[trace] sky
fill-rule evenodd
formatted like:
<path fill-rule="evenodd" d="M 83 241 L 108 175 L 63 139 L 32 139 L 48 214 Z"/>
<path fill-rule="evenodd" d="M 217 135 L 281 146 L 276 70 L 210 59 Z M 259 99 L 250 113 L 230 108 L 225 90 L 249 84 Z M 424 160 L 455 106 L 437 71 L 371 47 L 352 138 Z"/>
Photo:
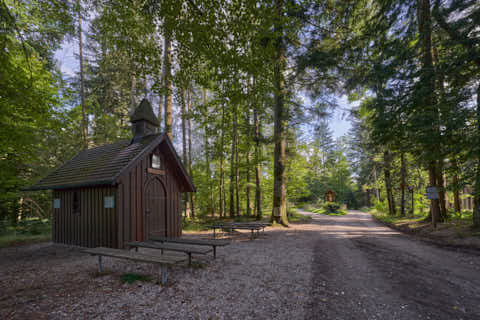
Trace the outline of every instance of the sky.
<path fill-rule="evenodd" d="M 347 110 L 350 110 L 355 104 L 349 103 L 346 96 L 342 96 L 338 98 L 339 107 L 335 110 L 332 118 L 329 123 L 330 128 L 333 132 L 333 137 L 336 138 L 340 137 L 348 133 L 349 129 L 351 128 L 351 124 L 347 117 Z"/>
<path fill-rule="evenodd" d="M 78 53 L 78 45 L 75 41 L 66 43 L 54 54 L 62 73 L 68 76 L 73 76 L 79 69 L 78 61 L 75 55 Z M 330 127 L 333 132 L 333 136 L 335 139 L 348 133 L 351 125 L 346 116 L 346 111 L 352 108 L 353 104 L 350 104 L 345 96 L 338 97 L 339 108 L 335 110 L 332 117 L 329 122 Z"/>

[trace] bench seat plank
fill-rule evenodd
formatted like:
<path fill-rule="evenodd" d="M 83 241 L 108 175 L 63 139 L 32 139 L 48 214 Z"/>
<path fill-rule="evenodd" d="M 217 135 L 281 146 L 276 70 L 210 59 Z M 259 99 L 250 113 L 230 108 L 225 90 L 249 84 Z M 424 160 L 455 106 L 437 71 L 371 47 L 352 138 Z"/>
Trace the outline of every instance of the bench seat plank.
<path fill-rule="evenodd" d="M 212 248 L 208 248 L 182 244 L 178 243 L 164 243 L 162 244 L 150 242 L 143 242 L 133 241 L 126 244 L 131 247 L 139 247 L 155 249 L 160 249 L 169 251 L 173 251 L 189 253 L 198 254 L 206 254 L 214 250 Z"/>
<path fill-rule="evenodd" d="M 150 240 L 161 242 L 176 243 L 190 244 L 194 245 L 207 246 L 225 246 L 230 244 L 231 242 L 227 240 L 218 240 L 196 239 L 174 238 L 159 237 L 157 236 L 150 236 Z"/>
<path fill-rule="evenodd" d="M 214 228 L 218 228 L 233 229 L 237 229 L 254 230 L 259 230 L 263 228 L 263 227 L 258 225 L 258 226 L 237 225 L 236 225 L 221 224 L 219 225 L 213 225 L 209 227 Z"/>
<path fill-rule="evenodd" d="M 102 247 L 98 247 L 96 248 L 86 249 L 82 251 L 94 255 L 108 256 L 111 257 L 137 261 L 140 262 L 144 262 L 160 264 L 173 264 L 181 262 L 186 260 L 186 257 L 178 256 L 171 256 L 167 255 L 157 256 L 147 255 L 140 253 L 127 251 L 119 249 L 115 249 Z"/>

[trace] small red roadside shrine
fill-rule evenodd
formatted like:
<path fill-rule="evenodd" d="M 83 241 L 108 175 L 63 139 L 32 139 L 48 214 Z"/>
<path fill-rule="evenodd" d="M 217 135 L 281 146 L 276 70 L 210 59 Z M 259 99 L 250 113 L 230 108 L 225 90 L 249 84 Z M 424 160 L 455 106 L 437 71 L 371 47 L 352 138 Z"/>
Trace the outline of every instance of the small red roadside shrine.
<path fill-rule="evenodd" d="M 335 200 L 336 193 L 333 191 L 332 190 L 328 190 L 325 194 L 325 201 L 328 202 L 334 202 Z"/>

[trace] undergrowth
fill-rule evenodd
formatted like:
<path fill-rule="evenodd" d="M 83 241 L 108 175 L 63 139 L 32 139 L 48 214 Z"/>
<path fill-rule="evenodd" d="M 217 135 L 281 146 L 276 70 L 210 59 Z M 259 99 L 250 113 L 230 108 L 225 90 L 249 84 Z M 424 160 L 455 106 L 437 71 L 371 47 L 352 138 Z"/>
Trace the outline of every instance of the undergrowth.
<path fill-rule="evenodd" d="M 5 247 L 17 245 L 30 243 L 47 241 L 51 240 L 51 224 L 49 220 L 44 219 L 42 220 L 37 218 L 35 219 L 27 219 L 20 221 L 15 225 L 12 224 L 6 221 L 0 221 L 0 247 Z"/>

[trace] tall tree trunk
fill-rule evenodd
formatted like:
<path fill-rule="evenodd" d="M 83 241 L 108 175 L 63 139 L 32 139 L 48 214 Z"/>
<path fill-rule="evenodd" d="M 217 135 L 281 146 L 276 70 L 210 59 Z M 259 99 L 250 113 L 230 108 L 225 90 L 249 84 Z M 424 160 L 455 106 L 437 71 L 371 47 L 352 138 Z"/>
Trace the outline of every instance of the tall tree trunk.
<path fill-rule="evenodd" d="M 214 217 L 214 208 L 213 195 L 211 181 L 210 155 L 209 140 L 209 131 L 208 126 L 209 122 L 207 100 L 207 89 L 203 87 L 203 97 L 204 119 L 204 139 L 205 147 L 204 145 L 205 153 L 206 173 L 207 177 L 208 203 L 207 211 Z"/>
<path fill-rule="evenodd" d="M 189 156 L 188 163 L 190 177 L 193 179 L 192 158 L 193 157 L 192 152 L 192 143 L 191 138 L 192 140 L 191 127 L 191 100 L 192 102 L 191 95 L 191 91 L 190 87 L 187 91 L 187 95 L 188 99 L 187 107 L 188 123 L 187 121 L 188 129 L 188 145 L 189 153 L 188 151 Z M 190 193 L 191 216 L 193 219 L 195 216 L 195 205 L 194 192 Z"/>
<path fill-rule="evenodd" d="M 235 193 L 234 195 L 235 189 L 235 171 L 236 173 L 235 166 L 236 166 L 235 159 L 236 138 L 237 124 L 237 117 L 236 112 L 237 114 L 236 106 L 234 106 L 233 113 L 232 139 L 231 151 L 230 164 L 230 208 L 229 213 L 231 218 L 235 217 Z"/>
<path fill-rule="evenodd" d="M 387 199 L 389 207 L 389 214 L 393 216 L 394 215 L 396 214 L 396 210 L 393 192 L 391 174 L 391 165 L 392 157 L 389 151 L 387 150 L 385 151 L 384 152 L 384 168 L 385 182 L 387 195 Z"/>
<path fill-rule="evenodd" d="M 274 108 L 274 141 L 275 145 L 274 152 L 274 185 L 273 198 L 272 221 L 284 225 L 288 225 L 288 221 L 286 211 L 286 173 L 285 169 L 286 163 L 286 132 L 285 132 L 287 116 L 287 112 L 285 104 L 286 91 L 284 74 L 286 67 L 286 50 L 284 42 L 283 17 L 284 5 L 283 0 L 275 0 L 276 16 L 274 26 L 274 30 L 276 35 L 275 44 L 274 79 L 275 90 L 274 97 L 275 101 Z"/>
<path fill-rule="evenodd" d="M 456 214 L 460 214 L 461 210 L 460 192 L 459 188 L 458 169 L 458 164 L 456 159 L 453 160 L 454 172 L 453 179 L 452 183 L 454 187 L 453 197 L 454 199 L 454 210 Z"/>
<path fill-rule="evenodd" d="M 374 176 L 375 190 L 376 198 L 379 203 L 380 201 L 380 195 L 379 188 L 377 188 L 377 172 L 376 165 L 374 162 L 373 172 Z"/>
<path fill-rule="evenodd" d="M 246 184 L 247 182 L 246 191 L 246 215 L 249 216 L 252 214 L 251 202 L 250 195 L 251 191 L 250 180 L 250 151 L 248 150 L 246 154 Z"/>
<path fill-rule="evenodd" d="M 260 141 L 261 129 L 261 125 L 258 113 L 257 107 L 255 105 L 254 112 L 255 139 L 255 187 L 255 211 L 256 219 L 259 220 L 262 218 L 262 198 L 261 177 L 261 148 Z"/>
<path fill-rule="evenodd" d="M 246 138 L 247 142 L 247 149 L 245 159 L 246 157 L 246 211 L 246 215 L 249 216 L 252 214 L 251 202 L 250 195 L 251 191 L 250 178 L 250 143 L 251 131 L 250 114 L 250 110 L 247 109 L 246 114 L 246 122 L 247 134 Z"/>
<path fill-rule="evenodd" d="M 136 76 L 133 72 L 132 75 L 131 84 L 130 109 L 130 115 L 133 115 L 134 112 L 136 107 L 135 99 L 136 85 Z"/>
<path fill-rule="evenodd" d="M 438 110 L 436 106 L 434 94 L 435 92 L 435 74 L 433 64 L 431 38 L 432 34 L 431 19 L 430 0 L 419 0 L 418 13 L 418 22 L 420 39 L 422 46 L 422 68 L 420 78 L 420 82 L 426 87 L 423 99 L 424 107 L 426 113 L 430 114 L 432 121 L 432 134 L 437 135 L 438 127 L 437 123 L 438 119 Z M 440 217 L 439 199 L 431 199 L 431 214 L 433 227 L 434 225 L 435 228 Z M 436 161 L 431 159 L 428 169 L 430 186 L 437 187 L 437 174 Z M 435 146 L 432 145 L 428 147 L 431 158 L 438 153 Z"/>
<path fill-rule="evenodd" d="M 239 216 L 240 214 L 239 187 L 239 150 L 238 146 L 239 142 L 238 123 L 238 113 L 237 115 L 238 110 L 236 107 L 234 112 L 235 132 L 235 195 L 236 211 L 236 215 Z"/>
<path fill-rule="evenodd" d="M 401 153 L 401 215 L 404 216 L 405 216 L 405 204 L 406 198 L 405 198 L 406 178 L 406 164 L 405 155 L 403 151 Z"/>
<path fill-rule="evenodd" d="M 170 34 L 169 30 L 166 30 L 164 38 L 164 55 L 163 60 L 164 68 L 164 72 L 163 76 L 165 93 L 164 98 L 164 105 L 165 127 L 165 131 L 171 140 L 172 138 L 172 92 L 171 69 L 171 43 Z"/>
<path fill-rule="evenodd" d="M 224 142 L 225 120 L 225 105 L 226 104 L 222 103 L 222 118 L 221 127 L 220 150 L 220 169 L 219 167 L 220 172 L 219 199 L 219 213 L 221 217 L 225 216 L 225 195 L 224 174 L 225 176 L 224 169 Z"/>
<path fill-rule="evenodd" d="M 476 151 L 475 181 L 474 191 L 474 195 L 473 222 L 473 226 L 478 228 L 480 225 L 480 149 L 477 144 L 475 151 Z M 477 123 L 476 125 L 477 137 L 480 137 L 480 83 L 477 88 L 477 102 L 476 111 Z"/>
<path fill-rule="evenodd" d="M 78 26 L 79 48 L 79 53 L 80 75 L 80 92 L 82 115 L 82 126 L 83 148 L 88 150 L 88 115 L 86 109 L 85 97 L 84 84 L 84 77 L 83 54 L 83 47 L 82 24 L 82 5 L 80 0 L 77 0 L 78 12 Z"/>
<path fill-rule="evenodd" d="M 439 114 L 438 129 L 439 133 L 441 131 L 440 124 L 446 122 L 447 131 L 453 130 L 452 129 L 447 121 L 443 121 L 442 116 L 443 115 L 447 114 L 446 109 L 449 107 L 446 107 L 446 97 L 444 85 L 445 80 L 442 72 L 437 67 L 439 62 L 437 46 L 433 45 L 432 48 L 432 60 L 435 74 L 436 86 L 439 92 L 437 101 L 439 101 L 438 105 L 438 109 L 437 113 Z M 444 173 L 444 161 L 443 157 L 439 157 L 437 164 L 437 182 L 439 198 L 440 215 L 439 216 L 440 221 L 444 221 L 448 218 L 448 214 L 446 206 L 445 184 Z"/>
<path fill-rule="evenodd" d="M 180 87 L 181 102 L 181 106 L 182 128 L 182 136 L 183 158 L 183 162 L 184 166 L 188 166 L 187 151 L 187 146 L 186 123 L 186 93 L 183 87 L 181 89 Z M 184 197 L 184 201 L 185 217 L 189 218 L 190 216 L 189 194 L 185 192 Z"/>
<path fill-rule="evenodd" d="M 446 200 L 445 191 L 444 171 L 443 168 L 443 159 L 438 160 L 437 171 L 437 182 L 439 198 L 439 204 L 440 210 L 439 221 L 442 222 L 446 220 L 447 218 Z"/>

